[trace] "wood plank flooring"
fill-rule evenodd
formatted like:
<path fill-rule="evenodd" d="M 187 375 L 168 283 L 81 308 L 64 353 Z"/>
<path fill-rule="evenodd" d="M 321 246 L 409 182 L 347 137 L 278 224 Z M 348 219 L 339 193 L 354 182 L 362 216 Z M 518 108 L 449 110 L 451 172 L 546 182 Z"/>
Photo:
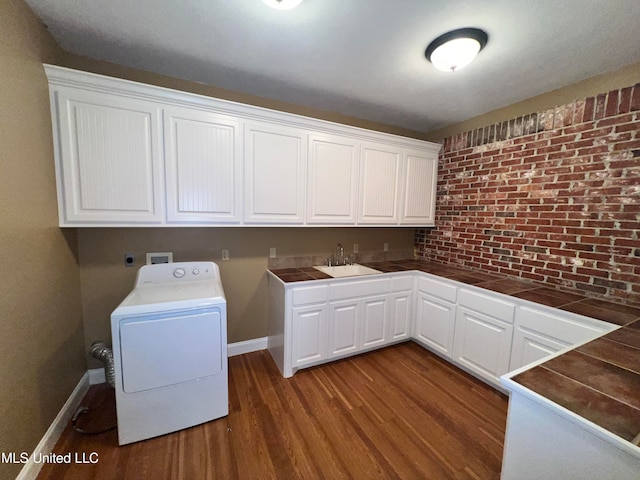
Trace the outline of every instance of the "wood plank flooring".
<path fill-rule="evenodd" d="M 68 426 L 53 450 L 57 453 L 90 454 L 97 451 L 99 461 L 95 464 L 44 464 L 38 480 L 105 479 L 200 479 L 204 480 L 251 479 L 498 479 L 500 473 L 508 398 L 410 341 L 366 354 L 299 372 L 290 379 L 282 378 L 267 350 L 229 358 L 230 413 L 227 417 L 179 432 L 118 448 L 116 431 L 90 437 L 80 434 Z M 105 385 L 92 386 L 83 404 L 91 410 L 78 420 L 86 430 L 103 428 L 115 422 L 114 391 Z"/>

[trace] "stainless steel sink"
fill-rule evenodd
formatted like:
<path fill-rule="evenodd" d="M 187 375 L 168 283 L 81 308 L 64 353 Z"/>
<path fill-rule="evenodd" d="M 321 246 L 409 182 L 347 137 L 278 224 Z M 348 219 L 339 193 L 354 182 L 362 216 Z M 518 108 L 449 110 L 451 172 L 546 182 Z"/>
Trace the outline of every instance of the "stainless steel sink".
<path fill-rule="evenodd" d="M 335 278 L 366 275 L 376 274 L 381 272 L 372 268 L 357 264 L 351 264 L 353 265 L 329 266 L 314 266 L 314 268 L 327 274 Z"/>

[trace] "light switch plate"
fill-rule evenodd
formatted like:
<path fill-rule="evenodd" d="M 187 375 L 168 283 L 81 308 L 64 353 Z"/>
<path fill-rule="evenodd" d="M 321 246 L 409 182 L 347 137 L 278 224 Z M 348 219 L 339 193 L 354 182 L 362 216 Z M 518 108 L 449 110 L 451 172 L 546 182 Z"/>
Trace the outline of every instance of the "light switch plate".
<path fill-rule="evenodd" d="M 276 258 L 276 249 L 275 247 L 271 247 L 269 250 L 269 258 Z"/>

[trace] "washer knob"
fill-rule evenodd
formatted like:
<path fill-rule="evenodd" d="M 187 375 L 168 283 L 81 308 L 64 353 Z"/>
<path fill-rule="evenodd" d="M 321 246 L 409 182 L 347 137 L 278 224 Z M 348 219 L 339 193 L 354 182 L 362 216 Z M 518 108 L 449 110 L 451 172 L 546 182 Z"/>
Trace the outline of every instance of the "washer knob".
<path fill-rule="evenodd" d="M 173 275 L 174 277 L 178 278 L 182 278 L 185 274 L 186 273 L 184 269 L 182 268 L 178 268 L 174 270 Z"/>
<path fill-rule="evenodd" d="M 200 274 L 200 270 L 198 268 L 194 268 L 192 272 L 192 274 L 197 276 L 198 275 Z"/>

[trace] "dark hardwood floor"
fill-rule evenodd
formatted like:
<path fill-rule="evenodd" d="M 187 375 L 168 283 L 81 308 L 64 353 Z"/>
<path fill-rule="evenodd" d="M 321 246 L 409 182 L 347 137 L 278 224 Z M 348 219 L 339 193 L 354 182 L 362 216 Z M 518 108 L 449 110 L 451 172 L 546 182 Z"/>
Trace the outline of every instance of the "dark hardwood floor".
<path fill-rule="evenodd" d="M 122 447 L 118 447 L 116 431 L 94 436 L 81 435 L 68 425 L 53 452 L 89 455 L 97 451 L 99 461 L 94 464 L 45 464 L 38 478 L 42 480 L 101 479 L 332 479 L 499 479 L 507 409 L 507 397 L 499 393 L 412 342 L 408 342 L 341 361 L 301 371 L 289 379 L 282 378 L 267 350 L 229 358 L 230 392 L 230 413 L 227 417 L 179 432 Z M 86 430 L 99 429 L 115 423 L 114 391 L 105 385 L 92 386 L 83 403 L 91 409 L 78 420 Z"/>

